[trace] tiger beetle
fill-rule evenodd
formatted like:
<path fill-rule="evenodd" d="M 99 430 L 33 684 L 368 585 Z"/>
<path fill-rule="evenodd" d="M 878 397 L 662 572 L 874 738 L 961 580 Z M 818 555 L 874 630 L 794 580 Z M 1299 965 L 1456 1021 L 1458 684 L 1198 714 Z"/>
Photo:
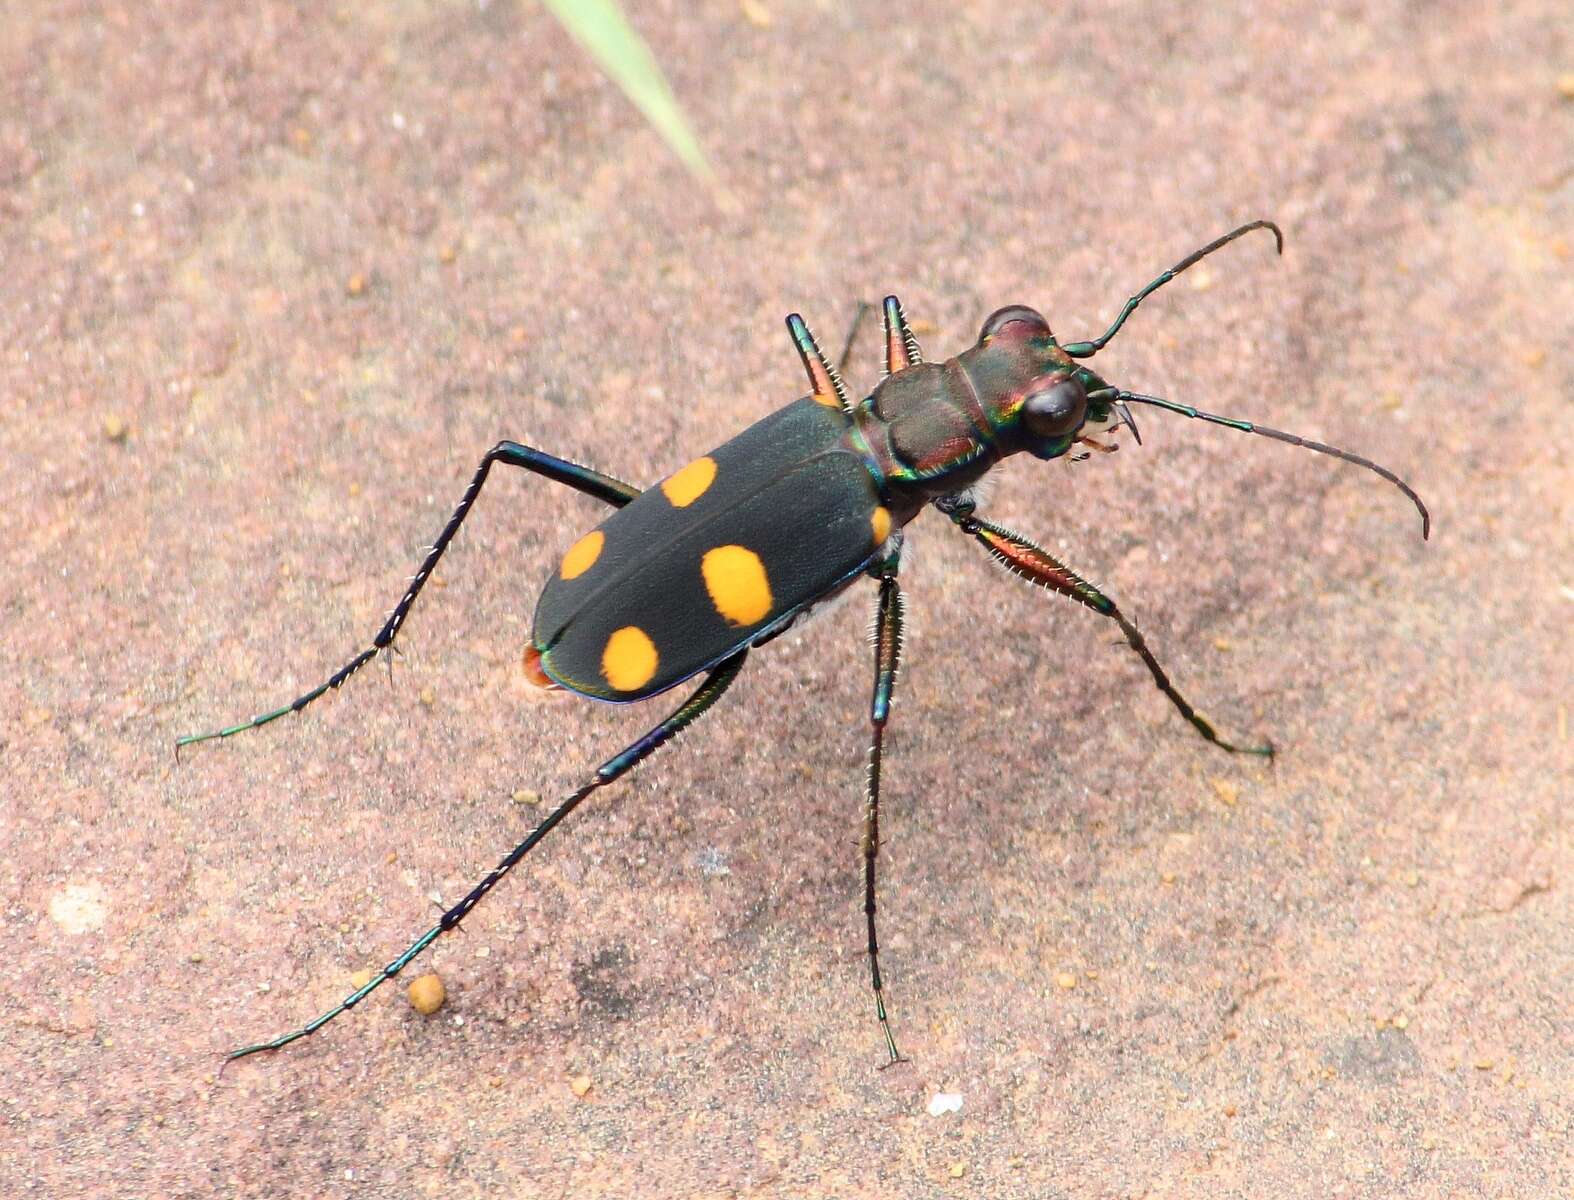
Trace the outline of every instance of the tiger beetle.
<path fill-rule="evenodd" d="M 395 976 L 442 934 L 456 927 L 488 892 L 592 793 L 624 775 L 708 711 L 736 679 L 750 651 L 780 635 L 809 610 L 867 575 L 877 584 L 870 744 L 861 839 L 868 956 L 875 1006 L 890 1064 L 900 1060 L 884 1001 L 876 933 L 876 869 L 883 742 L 901 655 L 904 601 L 898 585 L 904 527 L 931 505 L 1008 571 L 1114 621 L 1165 696 L 1200 736 L 1227 752 L 1272 756 L 1272 747 L 1227 742 L 1172 684 L 1140 633 L 1111 598 L 1033 541 L 977 514 L 974 487 L 1003 458 L 1022 451 L 1043 460 L 1116 449 L 1110 439 L 1124 426 L 1141 443 L 1129 405 L 1143 405 L 1295 445 L 1366 467 L 1396 485 L 1419 510 L 1426 539 L 1431 519 L 1418 494 L 1397 475 L 1364 457 L 1264 426 L 1116 387 L 1081 363 L 1103 350 L 1145 298 L 1209 254 L 1254 229 L 1271 230 L 1282 254 L 1283 234 L 1273 222 L 1258 219 L 1193 252 L 1129 298 L 1105 333 L 1090 341 L 1059 343 L 1042 315 L 1027 306 L 1004 307 L 987 318 L 974 345 L 943 364 L 924 361 L 896 296 L 884 299 L 885 377 L 868 397 L 857 403 L 798 313 L 786 321 L 813 390 L 646 490 L 511 440 L 487 451 L 452 515 L 373 642 L 324 682 L 287 705 L 232 727 L 179 739 L 177 747 L 243 732 L 299 712 L 393 646 L 413 604 L 469 513 L 495 463 L 519 467 L 603 501 L 616 512 L 569 547 L 539 597 L 523 666 L 532 683 L 618 704 L 650 698 L 703 673 L 704 681 L 664 720 L 600 766 L 433 926 L 341 1003 L 295 1031 L 230 1052 L 228 1060 L 279 1048 L 315 1032 Z"/>

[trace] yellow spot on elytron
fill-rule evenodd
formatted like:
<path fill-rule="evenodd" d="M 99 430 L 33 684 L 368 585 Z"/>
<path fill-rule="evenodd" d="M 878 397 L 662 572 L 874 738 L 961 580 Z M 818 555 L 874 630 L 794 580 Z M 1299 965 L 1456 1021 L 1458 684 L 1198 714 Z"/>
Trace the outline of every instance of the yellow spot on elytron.
<path fill-rule="evenodd" d="M 840 399 L 834 391 L 829 393 L 814 393 L 812 398 L 821 405 L 835 409 L 842 408 Z"/>
<path fill-rule="evenodd" d="M 714 459 L 707 456 L 695 460 L 671 476 L 659 486 L 672 505 L 680 508 L 688 506 L 708 490 L 716 476 L 717 465 Z"/>
<path fill-rule="evenodd" d="M 560 572 L 562 580 L 571 580 L 581 575 L 595 563 L 601 554 L 605 540 L 603 531 L 595 530 L 583 537 L 571 547 L 562 560 Z"/>
<path fill-rule="evenodd" d="M 891 516 L 889 510 L 883 506 L 876 506 L 871 515 L 871 522 L 874 544 L 883 545 L 889 536 L 891 528 Z"/>
<path fill-rule="evenodd" d="M 630 625 L 619 629 L 610 636 L 604 649 L 602 659 L 603 674 L 611 686 L 618 691 L 633 691 L 647 683 L 655 674 L 658 663 L 658 654 L 649 636 L 637 626 Z"/>
<path fill-rule="evenodd" d="M 712 602 L 718 612 L 732 624 L 740 626 L 750 625 L 764 618 L 771 610 L 772 598 L 765 568 L 758 555 L 740 545 L 724 545 L 708 551 L 702 558 L 702 574 Z"/>

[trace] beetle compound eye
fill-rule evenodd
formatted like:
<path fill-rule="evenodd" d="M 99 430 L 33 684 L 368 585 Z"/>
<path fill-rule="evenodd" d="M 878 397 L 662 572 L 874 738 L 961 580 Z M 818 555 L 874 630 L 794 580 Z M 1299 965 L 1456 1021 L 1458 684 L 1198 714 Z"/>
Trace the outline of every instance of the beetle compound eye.
<path fill-rule="evenodd" d="M 1026 306 L 1014 305 L 999 309 L 989 316 L 983 324 L 978 341 L 983 342 L 997 335 L 1008 326 L 1017 322 L 1023 323 L 1023 328 L 1012 333 L 1024 335 L 1040 334 L 1046 336 L 1050 334 L 1050 328 L 1044 317 L 1036 311 Z"/>
<path fill-rule="evenodd" d="M 1086 413 L 1087 395 L 1081 383 L 1073 377 L 1065 377 L 1045 389 L 1033 392 L 1027 396 L 1022 409 L 1022 420 L 1027 431 L 1036 438 L 1060 437 L 1072 432 L 1083 422 Z"/>

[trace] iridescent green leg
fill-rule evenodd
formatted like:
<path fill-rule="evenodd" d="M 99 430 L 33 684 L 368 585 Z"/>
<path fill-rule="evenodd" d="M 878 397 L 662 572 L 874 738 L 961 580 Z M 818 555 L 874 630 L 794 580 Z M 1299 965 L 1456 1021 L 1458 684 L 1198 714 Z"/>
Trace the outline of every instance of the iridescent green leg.
<path fill-rule="evenodd" d="M 966 501 L 944 499 L 935 503 L 964 532 L 978 540 L 998 562 L 1020 577 L 1065 596 L 1116 622 L 1133 650 L 1141 657 L 1159 689 L 1203 738 L 1226 751 L 1273 757 L 1273 745 L 1239 746 L 1220 738 L 1211 724 L 1177 691 L 1150 651 L 1140 630 L 1120 612 L 1114 601 L 1036 544 L 1019 534 L 973 515 L 973 505 Z"/>
<path fill-rule="evenodd" d="M 611 477 L 516 442 L 502 440 L 489 451 L 482 460 L 460 502 L 429 551 L 404 594 L 370 645 L 337 671 L 327 681 L 284 706 L 231 727 L 176 739 L 176 755 L 184 746 L 230 736 L 262 726 L 291 713 L 297 713 L 329 691 L 339 687 L 383 650 L 391 647 L 414 602 L 471 509 L 495 462 L 521 467 L 620 508 L 639 494 L 639 489 Z"/>
<path fill-rule="evenodd" d="M 860 844 L 865 866 L 865 910 L 867 926 L 867 946 L 877 1015 L 886 1040 L 889 1059 L 885 1067 L 904 1060 L 894 1042 L 883 997 L 876 928 L 876 863 L 879 847 L 879 805 L 884 731 L 888 720 L 901 653 L 903 600 L 897 583 L 898 557 L 894 554 L 879 569 L 880 586 L 875 621 L 875 681 L 871 705 L 872 738 L 868 762 L 865 819 Z"/>
<path fill-rule="evenodd" d="M 275 1050 L 311 1034 L 358 1003 L 388 979 L 395 977 L 442 934 L 456 927 L 480 900 L 591 793 L 613 782 L 704 714 L 724 693 L 736 677 L 748 653 L 745 649 L 717 666 L 683 705 L 634 743 L 599 766 L 591 780 L 569 796 L 463 898 L 369 982 L 352 993 L 339 1004 L 301 1028 L 268 1041 L 241 1048 L 226 1055 L 226 1062 L 266 1050 Z"/>
<path fill-rule="evenodd" d="M 1093 340 L 1066 344 L 1062 348 L 1073 358 L 1090 358 L 1106 345 L 1145 298 L 1203 258 L 1246 233 L 1260 228 L 1271 230 L 1276 238 L 1277 250 L 1282 256 L 1283 248 L 1283 236 L 1277 225 L 1268 220 L 1257 220 L 1244 225 L 1216 239 L 1167 270 L 1126 301 L 1120 313 L 1105 333 Z"/>

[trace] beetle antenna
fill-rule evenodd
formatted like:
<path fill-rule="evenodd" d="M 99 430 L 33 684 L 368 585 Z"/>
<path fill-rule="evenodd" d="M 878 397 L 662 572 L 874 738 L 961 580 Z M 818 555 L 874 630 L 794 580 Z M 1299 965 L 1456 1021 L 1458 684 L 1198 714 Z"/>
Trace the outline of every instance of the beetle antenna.
<path fill-rule="evenodd" d="M 1409 484 L 1392 471 L 1370 460 L 1347 451 L 1252 422 L 1214 414 L 1158 397 L 1118 390 L 1115 395 L 1118 401 L 1152 405 L 1188 417 L 1246 432 L 1253 433 L 1334 457 L 1369 469 L 1392 483 L 1411 500 L 1420 514 L 1423 524 L 1423 541 L 1429 537 L 1430 515 L 1423 501 Z"/>
<path fill-rule="evenodd" d="M 1241 226 L 1215 239 L 1165 271 L 1128 299 L 1115 320 L 1103 334 L 1093 340 L 1066 344 L 1061 348 L 1071 357 L 1079 359 L 1093 356 L 1111 340 L 1144 299 L 1204 258 L 1244 235 L 1258 229 L 1266 229 L 1274 235 L 1277 254 L 1283 255 L 1284 241 L 1282 232 L 1274 222 L 1267 220 L 1256 220 Z"/>

